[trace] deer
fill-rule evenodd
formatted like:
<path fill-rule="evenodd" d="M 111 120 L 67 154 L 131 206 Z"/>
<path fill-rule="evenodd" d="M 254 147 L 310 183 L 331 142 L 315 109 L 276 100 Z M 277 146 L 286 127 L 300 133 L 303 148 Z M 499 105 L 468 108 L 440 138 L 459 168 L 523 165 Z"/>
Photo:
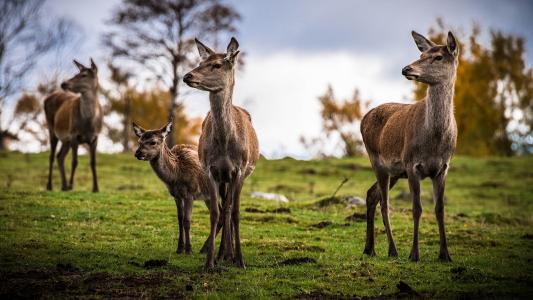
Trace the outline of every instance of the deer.
<path fill-rule="evenodd" d="M 221 212 L 222 226 L 222 237 L 218 257 L 234 263 L 237 267 L 245 268 L 240 239 L 240 196 L 245 179 L 252 174 L 259 158 L 259 147 L 257 137 L 253 127 L 250 114 L 244 109 L 232 104 L 233 91 L 235 83 L 235 74 L 239 53 L 237 40 L 232 36 L 225 53 L 216 53 L 197 39 L 195 40 L 201 60 L 198 66 L 184 76 L 183 81 L 188 85 L 193 88 L 209 92 L 210 110 L 202 124 L 202 133 L 199 140 L 198 152 L 200 161 L 209 178 L 210 208 L 210 230 L 208 250 L 204 270 L 209 271 L 215 267 L 214 247 L 217 228 L 217 221 Z M 218 202 L 220 196 L 222 212 L 219 211 Z"/>
<path fill-rule="evenodd" d="M 420 197 L 420 181 L 428 177 L 432 180 L 436 219 L 438 223 L 440 242 L 439 261 L 451 262 L 446 239 L 444 217 L 444 197 L 445 183 L 451 158 L 456 147 L 457 129 L 453 108 L 454 88 L 458 63 L 458 44 L 452 32 L 448 32 L 446 45 L 438 45 L 413 30 L 412 36 L 421 54 L 420 58 L 402 69 L 402 75 L 409 79 L 428 85 L 426 97 L 422 100 L 412 104 L 389 103 L 383 104 L 369 111 L 364 117 L 361 123 L 362 138 L 377 180 L 367 192 L 366 202 L 367 208 L 366 218 L 367 224 L 364 254 L 375 256 L 374 243 L 374 217 L 377 203 L 380 202 L 382 216 L 388 241 L 388 257 L 398 257 L 389 218 L 389 191 L 400 178 L 407 178 L 412 199 L 413 233 L 413 241 L 409 259 L 414 262 L 419 261 L 419 224 L 422 211 L 422 205 Z"/>
<path fill-rule="evenodd" d="M 54 158 L 58 141 L 61 141 L 61 147 L 57 155 L 58 165 L 61 177 L 63 191 L 71 190 L 73 186 L 74 176 L 78 162 L 78 145 L 83 144 L 89 144 L 90 164 L 92 175 L 92 192 L 99 192 L 96 169 L 96 152 L 98 137 L 102 127 L 103 112 L 98 100 L 98 69 L 91 57 L 90 67 L 86 67 L 77 61 L 72 60 L 79 71 L 76 75 L 62 83 L 61 88 L 65 91 L 57 91 L 44 98 L 44 108 L 49 134 L 50 145 L 49 168 L 47 190 L 52 190 L 52 181 Z M 70 180 L 67 186 L 64 165 L 64 160 L 70 149 L 72 149 L 72 160 Z"/>
<path fill-rule="evenodd" d="M 139 160 L 149 161 L 150 165 L 157 176 L 166 186 L 170 195 L 174 198 L 177 209 L 177 215 L 179 230 L 178 243 L 176 253 L 180 254 L 184 252 L 188 255 L 192 254 L 192 249 L 190 239 L 190 231 L 193 201 L 199 199 L 203 200 L 209 209 L 209 194 L 208 190 L 209 180 L 200 163 L 196 146 L 185 144 L 176 145 L 170 149 L 167 145 L 166 138 L 172 131 L 172 120 L 160 129 L 147 130 L 133 122 L 132 125 L 133 130 L 138 139 L 139 146 L 135 152 L 135 157 Z M 203 253 L 207 251 L 208 241 L 206 241 L 200 252 Z"/>

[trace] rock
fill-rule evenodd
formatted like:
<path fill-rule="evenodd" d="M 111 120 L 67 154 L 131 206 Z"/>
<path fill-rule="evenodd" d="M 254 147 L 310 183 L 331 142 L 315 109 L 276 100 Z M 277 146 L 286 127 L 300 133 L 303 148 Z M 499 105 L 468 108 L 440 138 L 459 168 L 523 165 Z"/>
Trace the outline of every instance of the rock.
<path fill-rule="evenodd" d="M 366 204 L 366 201 L 360 197 L 351 195 L 344 197 L 344 199 L 343 199 L 347 204 L 347 208 L 351 208 L 357 206 L 361 206 Z"/>
<path fill-rule="evenodd" d="M 272 193 L 258 192 L 252 192 L 251 195 L 252 198 L 268 200 L 281 202 L 288 203 L 289 201 L 287 197 L 281 194 Z"/>

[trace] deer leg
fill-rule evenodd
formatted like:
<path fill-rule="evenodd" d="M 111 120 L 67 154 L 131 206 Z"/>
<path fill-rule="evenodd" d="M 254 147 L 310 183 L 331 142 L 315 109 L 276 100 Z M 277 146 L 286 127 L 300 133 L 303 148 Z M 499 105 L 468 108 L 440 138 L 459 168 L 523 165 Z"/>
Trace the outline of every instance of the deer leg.
<path fill-rule="evenodd" d="M 375 230 L 374 222 L 376 207 L 381 197 L 381 194 L 377 183 L 376 181 L 367 192 L 366 204 L 367 206 L 367 215 L 366 213 L 367 222 L 366 241 L 365 245 L 364 254 L 371 256 L 375 256 L 375 239 L 374 228 Z M 399 178 L 397 177 L 391 177 L 389 185 L 389 191 L 395 185 Z"/>
<path fill-rule="evenodd" d="M 189 255 L 192 254 L 192 250 L 190 238 L 190 232 L 192 213 L 193 198 L 192 197 L 188 197 L 184 199 L 184 214 L 183 225 L 185 236 L 185 253 Z"/>
<path fill-rule="evenodd" d="M 54 159 L 58 141 L 58 139 L 51 130 L 50 133 L 50 147 L 51 145 L 49 160 L 49 173 L 47 186 L 47 190 L 52 190 L 52 181 L 53 169 Z"/>
<path fill-rule="evenodd" d="M 433 190 L 435 202 L 435 212 L 439 228 L 440 245 L 440 249 L 439 260 L 446 262 L 450 262 L 452 261 L 448 251 L 448 249 L 445 231 L 444 216 L 444 196 L 446 173 L 448 165 L 446 165 L 436 177 L 432 179 L 433 186 Z"/>
<path fill-rule="evenodd" d="M 378 184 L 380 190 L 381 196 L 381 210 L 383 221 L 386 231 L 388 239 L 389 244 L 388 255 L 390 257 L 397 257 L 398 255 L 393 236 L 390 224 L 389 213 L 389 209 L 388 205 L 389 203 L 388 194 L 390 183 L 390 177 L 387 173 L 383 172 L 377 172 L 377 176 Z"/>
<path fill-rule="evenodd" d="M 408 172 L 408 181 L 411 194 L 412 198 L 412 210 L 414 227 L 413 230 L 413 242 L 411 251 L 409 257 L 411 261 L 415 262 L 419 261 L 419 225 L 420 219 L 422 212 L 422 205 L 420 197 L 420 179 L 418 174 L 415 170 L 415 172 Z"/>
<path fill-rule="evenodd" d="M 228 261 L 233 261 L 234 257 L 233 229 L 232 226 L 231 221 L 232 199 L 233 182 L 228 184 L 224 184 L 226 188 L 220 188 L 221 195 L 224 194 L 222 203 L 223 211 L 222 215 L 223 221 L 222 236 L 219 251 L 218 257 Z"/>
<path fill-rule="evenodd" d="M 65 173 L 64 166 L 64 162 L 65 158 L 69 151 L 70 147 L 70 142 L 62 142 L 62 144 L 58 154 L 57 155 L 59 169 L 61 177 L 62 187 L 61 189 L 64 191 L 68 190 Z"/>
<path fill-rule="evenodd" d="M 210 233 L 208 239 L 209 242 L 207 252 L 206 262 L 204 266 L 204 271 L 209 271 L 213 269 L 215 264 L 215 257 L 214 253 L 215 249 L 215 240 L 217 229 L 217 225 L 220 215 L 215 181 L 211 177 L 210 179 L 209 189 L 210 197 L 209 205 L 210 209 Z"/>
<path fill-rule="evenodd" d="M 176 253 L 179 254 L 183 253 L 184 247 L 183 225 L 184 211 L 183 202 L 185 201 L 181 198 L 177 197 L 176 196 L 175 201 L 177 209 L 177 215 L 179 230 L 178 242 L 177 247 Z"/>
<path fill-rule="evenodd" d="M 232 221 L 234 230 L 235 246 L 235 259 L 234 263 L 241 268 L 245 268 L 245 265 L 242 253 L 240 239 L 240 196 L 243 184 L 243 179 L 238 178 L 236 185 L 233 191 L 233 198 Z"/>
<path fill-rule="evenodd" d="M 215 237 L 218 236 L 223 224 L 223 220 L 222 220 L 221 216 L 219 216 L 217 226 Z M 209 242 L 209 236 L 204 243 L 200 251 L 200 253 L 206 253 L 208 252 Z M 218 205 L 219 209 L 219 211 L 222 211 L 222 209 L 221 205 Z M 207 204 L 209 209 L 209 203 L 206 203 L 206 206 Z"/>
<path fill-rule="evenodd" d="M 90 144 L 90 164 L 92 173 L 93 185 L 92 192 L 97 192 L 99 191 L 97 179 L 96 166 L 96 154 L 97 142 L 97 138 L 95 138 Z"/>
<path fill-rule="evenodd" d="M 76 141 L 74 141 L 71 143 L 72 155 L 71 174 L 68 189 L 72 191 L 73 185 L 74 176 L 78 162 L 78 142 Z"/>

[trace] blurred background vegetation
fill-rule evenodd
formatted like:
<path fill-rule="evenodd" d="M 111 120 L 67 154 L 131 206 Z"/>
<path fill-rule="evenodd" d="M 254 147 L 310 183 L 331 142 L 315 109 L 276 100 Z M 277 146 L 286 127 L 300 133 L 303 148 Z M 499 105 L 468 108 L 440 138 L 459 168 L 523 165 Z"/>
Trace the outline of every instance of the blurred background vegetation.
<path fill-rule="evenodd" d="M 102 35 L 101 41 L 108 54 L 106 78 L 101 78 L 101 101 L 105 107 L 107 118 L 103 134 L 124 152 L 131 152 L 133 137 L 130 126 L 132 120 L 148 128 L 159 126 L 172 117 L 175 121 L 175 131 L 168 143 L 196 143 L 201 129 L 201 119 L 187 116 L 183 103 L 187 94 L 178 87 L 184 73 L 198 62 L 193 37 L 199 37 L 218 47 L 221 34 L 236 34 L 241 16 L 235 7 L 218 0 L 169 1 L 124 1 L 117 7 L 108 23 L 109 30 Z M 504 156 L 531 154 L 533 150 L 533 70 L 527 64 L 524 38 L 492 28 L 489 43 L 481 44 L 482 24 L 474 24 L 466 33 L 439 18 L 426 32 L 432 40 L 442 43 L 448 29 L 456 32 L 461 45 L 454 103 L 459 132 L 457 153 L 475 156 L 499 155 Z M 61 70 L 54 70 L 32 90 L 26 82 L 37 61 L 57 53 L 57 49 L 76 41 L 77 29 L 74 21 L 65 19 L 44 23 L 43 1 L 5 1 L 0 6 L 0 124 L 8 124 L 0 129 L 0 149 L 8 149 L 10 142 L 25 136 L 39 142 L 42 150 L 47 150 L 47 136 L 42 109 L 42 102 L 46 95 L 59 87 Z M 327 86 L 323 95 L 316 95 L 321 107 L 322 132 L 316 137 L 301 138 L 301 142 L 314 157 L 328 156 L 327 146 L 333 144 L 341 150 L 343 156 L 357 156 L 365 153 L 359 132 L 359 122 L 376 99 L 361 99 L 361 86 L 355 88 L 351 99 L 338 99 L 332 86 Z M 425 85 L 414 83 L 411 99 L 420 100 L 425 96 Z M 13 115 L 2 113 L 15 94 Z M 145 72 L 135 72 L 140 65 Z M 21 52 L 26 59 L 21 62 Z"/>

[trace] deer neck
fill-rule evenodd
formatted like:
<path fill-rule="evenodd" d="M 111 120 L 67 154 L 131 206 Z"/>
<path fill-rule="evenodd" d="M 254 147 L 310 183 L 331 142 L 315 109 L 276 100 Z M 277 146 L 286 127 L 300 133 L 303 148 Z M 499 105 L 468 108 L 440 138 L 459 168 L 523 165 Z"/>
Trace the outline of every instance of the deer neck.
<path fill-rule="evenodd" d="M 430 85 L 427 92 L 425 125 L 429 130 L 436 131 L 446 131 L 454 125 L 453 105 L 454 87 L 455 81 L 454 79 L 447 82 L 439 83 L 434 85 Z"/>
<path fill-rule="evenodd" d="M 166 141 L 163 141 L 161 149 L 159 155 L 151 160 L 150 161 L 151 166 L 156 174 L 163 182 L 168 183 L 172 182 L 175 176 L 179 174 L 179 162 L 177 158 L 168 146 L 167 147 Z"/>
<path fill-rule="evenodd" d="M 80 100 L 80 113 L 83 119 L 93 119 L 97 115 L 99 107 L 98 96 L 97 88 L 89 89 L 85 90 L 81 93 Z"/>
<path fill-rule="evenodd" d="M 211 111 L 213 118 L 213 130 L 216 135 L 216 137 L 224 146 L 227 142 L 229 136 L 233 135 L 232 108 L 233 108 L 232 101 L 232 96 L 234 84 L 234 80 L 232 77 L 226 88 L 220 91 L 210 93 L 210 105 Z"/>

